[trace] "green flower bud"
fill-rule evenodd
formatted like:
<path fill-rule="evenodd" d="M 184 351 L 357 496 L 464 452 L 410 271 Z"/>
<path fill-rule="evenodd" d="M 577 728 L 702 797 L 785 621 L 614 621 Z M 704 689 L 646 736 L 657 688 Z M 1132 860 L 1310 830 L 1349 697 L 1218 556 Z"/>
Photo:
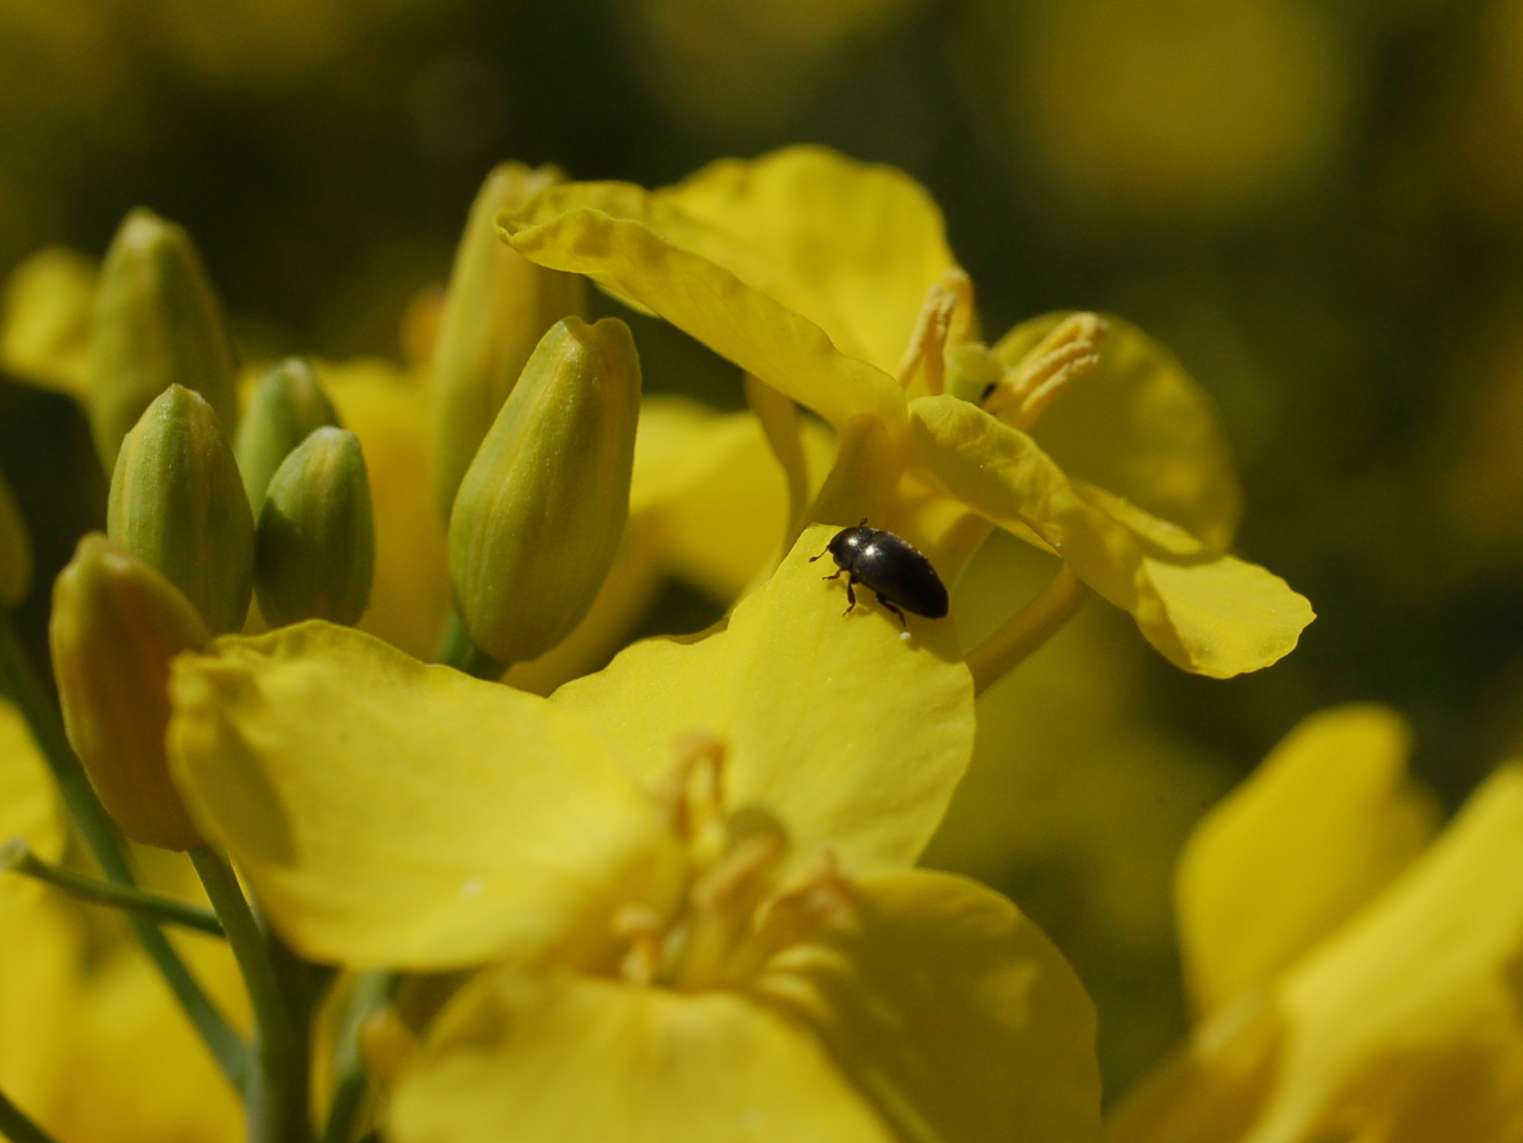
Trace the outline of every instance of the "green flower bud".
<path fill-rule="evenodd" d="M 202 841 L 169 777 L 164 738 L 171 714 L 167 686 L 170 662 L 179 652 L 204 646 L 210 635 L 188 600 L 157 572 L 98 533 L 86 535 L 55 583 L 49 635 L 66 732 L 104 806 L 131 839 L 182 851 Z"/>
<path fill-rule="evenodd" d="M 461 483 L 449 528 L 449 565 L 456 606 L 466 630 L 477 647 L 503 663 L 534 659 L 564 638 L 587 611 L 612 563 L 626 522 L 641 382 L 639 363 L 630 330 L 615 318 L 589 325 L 574 316 L 555 324 L 539 343 Z"/>
<path fill-rule="evenodd" d="M 157 570 L 186 595 L 213 633 L 236 631 L 243 626 L 252 589 L 254 536 L 252 516 L 235 461 L 210 405 L 196 393 L 175 384 L 155 399 L 123 441 L 113 474 L 108 503 L 108 532 L 111 539 Z"/>
<path fill-rule="evenodd" d="M 446 520 L 462 477 L 542 335 L 560 318 L 585 313 L 585 284 L 579 276 L 543 269 L 526 260 L 500 240 L 495 219 L 502 210 L 515 209 L 544 188 L 564 179 L 555 167 L 528 168 L 514 162 L 494 168 L 474 201 L 457 252 L 442 313 L 434 357 L 436 493 Z"/>
<path fill-rule="evenodd" d="M 262 505 L 270 480 L 287 456 L 315 430 L 324 426 L 341 426 L 338 416 L 308 361 L 290 357 L 269 370 L 257 384 L 236 435 L 235 452 L 249 502 L 256 515 Z"/>
<path fill-rule="evenodd" d="M 359 440 L 352 432 L 324 426 L 312 432 L 282 463 L 270 481 L 257 528 L 255 587 L 261 611 L 272 625 L 284 625 L 315 617 L 346 625 L 356 622 L 369 602 L 374 562 L 374 538 L 371 501 L 366 468 Z"/>
<path fill-rule="evenodd" d="M 33 566 L 31 546 L 28 532 L 10 485 L 4 474 L 0 470 L 0 604 L 13 607 L 18 606 L 26 597 L 30 588 Z"/>
<path fill-rule="evenodd" d="M 107 469 L 114 464 L 121 442 L 151 402 L 173 383 L 198 391 L 210 404 L 228 431 L 236 424 L 235 358 L 217 298 L 187 232 L 141 208 L 128 214 L 108 251 L 101 272 L 92 339 L 90 379 L 90 414 L 97 447 Z"/>

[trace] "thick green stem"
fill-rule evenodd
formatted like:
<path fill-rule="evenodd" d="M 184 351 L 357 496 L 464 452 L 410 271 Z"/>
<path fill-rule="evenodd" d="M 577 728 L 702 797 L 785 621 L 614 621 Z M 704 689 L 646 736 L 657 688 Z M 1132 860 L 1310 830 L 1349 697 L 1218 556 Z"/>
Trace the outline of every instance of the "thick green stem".
<path fill-rule="evenodd" d="M 18 1107 L 2 1092 L 0 1092 L 0 1135 L 14 1143 L 56 1143 L 56 1140 Z"/>
<path fill-rule="evenodd" d="M 1066 564 L 1041 592 L 968 654 L 967 663 L 974 680 L 975 694 L 980 694 L 1044 644 L 1079 610 L 1088 594 L 1086 587 Z"/>
<path fill-rule="evenodd" d="M 108 881 L 128 889 L 136 886 L 118 831 L 101 805 L 65 735 L 55 704 L 42 686 L 16 634 L 9 609 L 0 607 L 0 689 L 11 696 L 26 720 L 75 825 Z M 247 1047 L 207 996 L 155 923 L 135 912 L 127 917 L 136 937 L 208 1047 L 224 1076 L 235 1088 L 242 1089 L 248 1062 Z"/>
<path fill-rule="evenodd" d="M 0 846 L 0 870 L 43 882 L 79 900 L 124 910 L 157 923 L 179 925 L 216 936 L 223 936 L 223 930 L 215 915 L 202 908 L 158 893 L 97 880 L 45 862 L 33 854 L 21 838 Z"/>
<path fill-rule="evenodd" d="M 334 1077 L 332 1103 L 321 1143 L 347 1143 L 363 1106 L 368 1079 L 360 1046 L 360 1033 L 367 1019 L 386 1004 L 394 994 L 398 981 L 396 974 L 385 972 L 363 973 L 355 979 L 352 992 L 334 1050 L 331 1070 Z"/>
<path fill-rule="evenodd" d="M 255 1063 L 247 1083 L 248 1143 L 304 1143 L 311 1138 L 308 1099 L 308 1030 L 304 1004 L 289 996 L 278 972 L 271 939 L 258 922 L 229 864 L 209 847 L 202 844 L 188 853 L 223 927 L 244 981 L 255 1020 Z"/>

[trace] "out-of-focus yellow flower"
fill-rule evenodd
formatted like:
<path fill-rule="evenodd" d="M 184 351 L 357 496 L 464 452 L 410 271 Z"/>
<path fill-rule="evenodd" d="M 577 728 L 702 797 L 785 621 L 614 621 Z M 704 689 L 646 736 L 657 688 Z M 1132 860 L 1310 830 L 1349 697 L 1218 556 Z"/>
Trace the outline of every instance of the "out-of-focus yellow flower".
<path fill-rule="evenodd" d="M 199 817 L 238 861 L 274 921 L 305 955 L 358 967 L 453 968 L 500 960 L 448 1003 L 398 1084 L 389 1131 L 402 1142 L 496 1140 L 506 1131 L 559 1140 L 705 1140 L 740 1130 L 758 1138 L 975 1139 L 1022 1130 L 1052 1141 L 1099 1138 L 1092 1013 L 1081 988 L 1054 948 L 1006 900 L 963 879 L 911 870 L 964 769 L 973 741 L 973 694 L 951 624 L 912 621 L 907 641 L 888 620 L 840 621 L 834 593 L 808 561 L 830 532 L 808 529 L 769 583 L 740 603 L 724 631 L 694 643 L 648 640 L 546 700 L 417 662 L 350 630 L 309 623 L 261 637 L 228 639 L 178 665 L 171 743 L 180 780 Z"/>
<path fill-rule="evenodd" d="M 171 996 L 118 921 L 99 908 L 90 913 L 55 895 L 54 889 L 20 877 L 0 875 L 0 1038 L 0 1089 L 64 1143 L 228 1143 L 238 1137 L 242 1108 Z M 53 862 L 63 857 L 67 832 L 59 799 L 19 712 L 0 700 L 0 839 L 23 838 L 34 855 Z M 174 942 L 212 995 L 246 1027 L 237 968 L 221 941 L 177 936 Z"/>
<path fill-rule="evenodd" d="M 1241 0 L 1220 4 L 1175 0 L 1141 6 L 1093 0 L 1061 0 L 1016 7 L 1016 53 L 1008 68 L 1018 121 L 1034 155 L 1063 190 L 1095 214 L 1128 218 L 1211 217 L 1242 213 L 1295 192 L 1327 168 L 1349 130 L 1355 64 L 1332 9 L 1285 0 Z"/>
<path fill-rule="evenodd" d="M 1352 1139 L 1399 1143 L 1516 1140 L 1523 1120 L 1523 878 L 1523 762 L 1500 767 L 1432 844 L 1433 800 L 1405 777 L 1408 732 L 1398 717 L 1381 707 L 1354 706 L 1333 709 L 1302 724 L 1239 790 L 1205 819 L 1182 859 L 1177 886 L 1179 919 L 1189 981 L 1202 1022 L 1186 1047 L 1121 1106 L 1112 1128 L 1116 1143 L 1218 1143 Z"/>
<path fill-rule="evenodd" d="M 651 193 L 629 184 L 591 183 L 553 187 L 501 221 L 508 241 L 541 265 L 586 274 L 617 296 L 656 312 L 778 392 L 818 412 L 843 433 L 842 454 L 813 515 L 840 523 L 863 515 L 918 542 L 951 579 L 988 530 L 979 517 L 1058 552 L 1084 583 L 1133 615 L 1146 638 L 1176 665 L 1201 674 L 1227 676 L 1269 665 L 1290 650 L 1313 615 L 1306 601 L 1268 571 L 1225 554 L 1239 509 L 1230 463 L 1205 397 L 1169 354 L 1132 327 L 1083 315 L 1018 328 L 990 355 L 972 342 L 971 288 L 946 247 L 941 216 L 923 188 L 892 169 L 860 166 L 819 148 L 801 146 L 750 162 L 720 161 L 674 187 Z M 943 390 L 971 380 L 1010 405 L 1002 419 Z M 1048 445 L 1043 424 L 1032 423 L 1058 395 L 1076 405 Z"/>
<path fill-rule="evenodd" d="M 0 365 L 30 380 L 50 384 L 67 391 L 83 402 L 88 384 L 91 317 L 95 294 L 96 268 L 90 260 L 65 247 L 48 247 L 36 253 L 17 266 L 6 279 L 0 301 Z"/>

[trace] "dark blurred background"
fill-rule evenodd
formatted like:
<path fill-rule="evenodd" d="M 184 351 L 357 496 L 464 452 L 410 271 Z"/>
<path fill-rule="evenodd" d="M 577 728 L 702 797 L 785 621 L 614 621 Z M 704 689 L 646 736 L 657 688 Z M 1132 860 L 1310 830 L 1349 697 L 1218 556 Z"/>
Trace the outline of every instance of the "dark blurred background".
<path fill-rule="evenodd" d="M 901 167 L 925 183 L 945 209 L 953 247 L 977 284 L 986 335 L 1048 308 L 1081 307 L 1122 312 L 1168 343 L 1216 400 L 1239 457 L 1249 507 L 1238 547 L 1310 596 L 1320 616 L 1292 658 L 1264 674 L 1225 683 L 1187 678 L 1128 641 L 1071 667 L 1107 696 L 1109 738 L 1048 742 L 1042 790 L 1059 801 L 1015 808 L 976 827 L 1013 840 L 937 851 L 1018 893 L 1084 968 L 1097 994 L 1156 993 L 1146 1033 L 1106 1041 L 1110 1079 L 1129 1078 L 1183 1025 L 1167 941 L 1167 863 L 1194 816 L 1305 713 L 1343 699 L 1381 699 L 1414 721 L 1420 773 L 1453 805 L 1520 736 L 1523 660 L 1523 0 L 1216 0 L 931 3 L 927 0 L 653 0 L 469 3 L 458 0 L 164 0 L 148 3 L 0 1 L 0 272 L 55 242 L 98 258 L 127 208 L 144 203 L 190 228 L 233 315 L 245 353 L 398 354 L 401 317 L 420 287 L 444 281 L 465 208 L 490 164 L 505 157 L 558 163 L 574 177 L 671 182 L 711 159 L 809 140 Z M 1155 855 L 1148 885 L 1087 910 L 1097 845 L 1133 835 Z M 1096 756 L 1124 774 L 1129 750 L 1174 775 L 1173 755 L 1202 760 L 1182 803 L 1084 776 Z M 678 366 L 646 368 L 653 383 L 739 406 L 734 377 L 697 354 L 672 351 Z M 1023 821 L 1119 798 L 1104 827 L 1040 850 Z M 1097 921 L 1129 907 L 1147 913 L 1138 954 Z M 1064 691 L 1039 709 L 1050 720 L 1085 720 L 1098 699 Z"/>

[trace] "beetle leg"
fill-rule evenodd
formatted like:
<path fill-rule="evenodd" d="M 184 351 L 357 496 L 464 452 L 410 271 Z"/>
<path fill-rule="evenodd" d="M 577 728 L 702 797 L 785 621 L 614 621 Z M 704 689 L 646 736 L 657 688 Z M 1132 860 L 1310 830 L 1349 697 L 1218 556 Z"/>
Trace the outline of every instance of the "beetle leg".
<path fill-rule="evenodd" d="M 848 581 L 846 587 L 848 602 L 848 606 L 842 614 L 845 615 L 850 614 L 856 605 L 857 600 L 852 586 L 858 581 L 854 574 L 848 577 Z"/>
<path fill-rule="evenodd" d="M 902 628 L 907 628 L 907 621 L 903 611 L 893 602 L 885 598 L 882 594 L 875 591 L 874 593 L 877 600 L 881 605 L 896 615 L 900 622 Z"/>
<path fill-rule="evenodd" d="M 843 574 L 844 569 L 838 569 L 835 573 L 821 578 L 825 581 L 833 581 L 839 578 L 841 574 Z"/>

